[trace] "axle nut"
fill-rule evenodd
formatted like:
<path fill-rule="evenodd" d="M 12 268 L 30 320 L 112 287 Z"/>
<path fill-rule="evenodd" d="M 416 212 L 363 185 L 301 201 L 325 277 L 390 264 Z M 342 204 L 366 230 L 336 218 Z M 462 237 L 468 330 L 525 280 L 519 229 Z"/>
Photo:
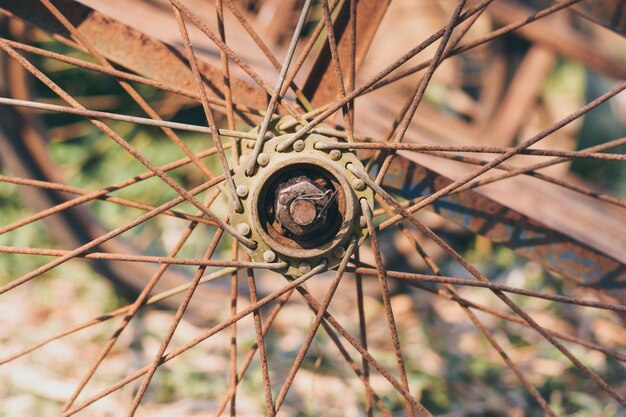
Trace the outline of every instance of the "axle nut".
<path fill-rule="evenodd" d="M 317 209 L 315 203 L 309 200 L 301 200 L 295 199 L 290 205 L 290 213 L 292 218 L 298 225 L 303 226 L 307 226 L 313 223 L 317 217 Z"/>

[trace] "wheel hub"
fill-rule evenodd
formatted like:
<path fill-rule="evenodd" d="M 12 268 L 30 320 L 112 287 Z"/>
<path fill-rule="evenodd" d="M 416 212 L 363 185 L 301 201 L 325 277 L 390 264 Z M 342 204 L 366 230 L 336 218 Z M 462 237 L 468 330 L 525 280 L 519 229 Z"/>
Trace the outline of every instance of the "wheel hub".
<path fill-rule="evenodd" d="M 316 144 L 339 140 L 312 132 L 302 141 L 297 142 L 292 149 L 282 152 L 276 150 L 277 145 L 290 136 L 282 135 L 267 141 L 257 159 L 258 163 L 253 174 L 247 177 L 244 160 L 233 176 L 243 207 L 243 212 L 237 213 L 231 210 L 230 223 L 238 229 L 246 231 L 249 238 L 257 242 L 257 248 L 249 252 L 252 259 L 259 262 L 285 262 L 289 265 L 282 273 L 297 277 L 325 259 L 329 268 L 339 264 L 351 236 L 356 236 L 360 243 L 367 235 L 361 218 L 359 200 L 364 198 L 372 204 L 373 197 L 371 190 L 361 187 L 357 178 L 345 167 L 350 163 L 363 168 L 354 151 L 329 151 L 316 149 Z"/>

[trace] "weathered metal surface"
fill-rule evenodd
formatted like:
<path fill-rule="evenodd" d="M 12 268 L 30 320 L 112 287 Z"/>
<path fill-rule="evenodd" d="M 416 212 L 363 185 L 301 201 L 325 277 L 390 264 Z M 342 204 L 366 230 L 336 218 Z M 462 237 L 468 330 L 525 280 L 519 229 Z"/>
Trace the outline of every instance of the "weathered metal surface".
<path fill-rule="evenodd" d="M 575 6 L 576 11 L 589 19 L 626 36 L 626 1 L 622 0 L 586 0 Z"/>
<path fill-rule="evenodd" d="M 330 268 L 338 265 L 352 236 L 357 236 L 362 243 L 367 232 L 359 220 L 359 200 L 364 199 L 373 205 L 373 194 L 370 189 L 355 186 L 356 177 L 345 167 L 350 164 L 362 167 L 361 162 L 352 151 L 343 151 L 339 158 L 331 156 L 330 152 L 316 149 L 315 143 L 329 141 L 328 137 L 313 133 L 295 149 L 285 152 L 276 151 L 277 144 L 288 138 L 287 133 L 264 142 L 261 155 L 266 156 L 267 163 L 259 164 L 251 177 L 245 173 L 245 163 L 239 166 L 233 178 L 239 189 L 245 187 L 250 191 L 242 200 L 244 211 L 231 213 L 230 223 L 235 226 L 245 225 L 248 235 L 257 243 L 257 247 L 251 254 L 252 260 L 262 262 L 268 254 L 290 265 L 284 274 L 297 276 L 307 272 L 307 268 L 299 268 L 303 262 L 310 266 L 319 264 L 324 258 Z M 321 220 L 321 227 L 308 226 L 300 227 L 289 219 L 279 218 L 281 212 L 287 212 L 288 208 L 281 209 L 281 205 L 289 206 L 296 198 L 306 196 L 318 198 L 321 194 L 324 203 L 331 203 L 333 215 Z M 328 191 L 335 195 L 333 199 L 326 196 Z M 300 181 L 305 175 L 311 181 Z M 282 196 L 283 202 L 277 202 Z"/>
<path fill-rule="evenodd" d="M 537 20 L 530 25 L 516 30 L 516 34 L 534 43 L 544 46 L 561 55 L 580 62 L 586 66 L 605 75 L 620 79 L 626 78 L 626 63 L 613 57 L 596 47 L 589 37 L 575 30 L 564 21 L 557 19 L 559 15 L 555 15 L 550 18 Z M 517 2 L 505 1 L 494 1 L 488 8 L 489 14 L 498 25 L 507 25 L 525 18 L 533 13 L 533 9 L 524 6 Z M 601 9 L 600 4 L 608 2 L 595 1 L 597 9 Z"/>
<path fill-rule="evenodd" d="M 305 94 L 313 104 L 318 106 L 326 104 L 337 97 L 338 89 L 335 75 L 331 61 L 330 45 L 326 41 L 323 47 L 318 52 L 303 88 Z M 390 0 L 357 0 L 357 42 L 355 62 L 357 69 L 362 64 L 371 43 L 389 5 Z M 345 75 L 349 74 L 350 41 L 349 30 L 350 23 L 349 8 L 349 1 L 344 1 L 339 12 L 334 24 L 335 35 L 337 39 L 341 66 Z"/>
<path fill-rule="evenodd" d="M 442 198 L 433 204 L 432 210 L 449 220 L 453 221 L 467 229 L 514 250 L 521 255 L 542 264 L 547 268 L 584 285 L 626 290 L 626 265 L 567 236 L 475 192 L 465 192 Z M 406 198 L 415 198 L 433 193 L 451 183 L 450 179 L 404 158 L 396 158 L 383 182 L 385 187 Z"/>
<path fill-rule="evenodd" d="M 139 74 L 188 91 L 192 94 L 196 94 L 197 88 L 186 58 L 176 49 L 144 34 L 133 28 L 73 0 L 54 0 L 52 2 L 93 46 L 108 59 Z M 72 41 L 70 34 L 38 0 L 0 0 L 0 12 L 15 15 L 49 32 Z M 249 82 L 233 77 L 231 84 L 234 99 L 237 103 L 258 109 L 267 107 L 267 94 Z M 224 99 L 224 81 L 221 68 L 199 61 L 199 66 L 207 86 L 208 94 Z"/>
<path fill-rule="evenodd" d="M 30 111 L 9 106 L 0 106 L 0 166 L 22 178 L 37 179 L 63 183 L 63 172 L 55 165 L 46 151 L 47 139 L 37 116 Z M 63 211 L 43 221 L 53 237 L 63 246 L 75 248 L 108 232 L 84 207 L 78 206 Z M 147 279 L 157 268 L 153 265 L 141 263 L 89 260 L 91 267 L 115 283 L 119 292 L 127 297 L 135 297 L 144 287 Z M 28 91 L 25 73 L 19 64 L 9 59 L 6 55 L 0 54 L 0 95 L 27 98 Z M 55 191 L 34 187 L 20 187 L 19 190 L 25 202 L 35 211 L 41 211 L 68 200 L 67 195 Z M 166 290 L 188 282 L 186 275 L 171 269 L 161 278 L 160 282 L 155 288 L 157 292 Z M 135 250 L 122 239 L 115 238 L 96 249 L 104 252 L 133 254 Z M 179 304 L 179 296 L 165 301 L 161 304 L 174 308 Z M 204 318 L 200 309 L 195 304 L 191 308 L 194 318 Z M 200 289 L 199 298 L 210 299 L 207 289 Z"/>
<path fill-rule="evenodd" d="M 459 223 L 473 231 L 512 248 L 517 252 L 544 265 L 561 274 L 584 283 L 610 288 L 618 288 L 624 285 L 624 263 L 602 249 L 602 245 L 576 238 L 564 227 L 557 232 L 539 222 L 540 216 L 526 217 L 509 208 L 507 204 L 483 197 L 480 193 L 472 191 L 443 199 L 435 207 L 442 215 Z M 175 51 L 127 26 L 112 23 L 102 16 L 86 19 L 83 12 L 82 28 L 92 25 L 89 30 L 95 33 L 106 33 L 106 37 L 100 36 L 104 53 L 115 62 L 122 62 L 128 57 L 141 56 L 141 60 L 131 68 L 143 75 L 168 82 L 180 87 L 191 85 L 190 75 L 181 76 L 171 72 L 170 61 L 181 62 Z M 408 198 L 431 187 L 440 188 L 449 180 L 435 172 L 399 156 L 385 184 L 397 188 L 400 194 Z M 0 6 L 11 9 L 25 18 L 43 26 L 51 19 L 38 8 L 36 0 L 26 0 L 19 2 L 0 0 Z M 372 125 L 372 116 L 383 117 L 375 105 L 362 105 L 358 113 Z M 596 212 L 588 221 L 589 237 L 598 223 L 603 223 L 603 216 Z M 264 93 L 250 85 L 253 97 L 265 97 Z M 57 26 L 47 27 L 63 35 L 64 31 Z M 555 199 L 554 203 L 558 205 L 558 196 L 546 195 L 545 199 Z M 166 53 L 145 53 L 144 49 L 169 52 Z M 374 98 L 362 97 L 364 103 Z M 69 5 L 69 0 L 57 3 Z M 36 9 L 40 17 L 34 18 Z M 130 41 L 122 41 L 129 35 Z M 73 7 L 82 8 L 72 2 Z M 25 4 L 33 6 L 30 10 Z M 74 11 L 79 17 L 81 13 Z M 107 46 L 111 39 L 115 40 Z"/>

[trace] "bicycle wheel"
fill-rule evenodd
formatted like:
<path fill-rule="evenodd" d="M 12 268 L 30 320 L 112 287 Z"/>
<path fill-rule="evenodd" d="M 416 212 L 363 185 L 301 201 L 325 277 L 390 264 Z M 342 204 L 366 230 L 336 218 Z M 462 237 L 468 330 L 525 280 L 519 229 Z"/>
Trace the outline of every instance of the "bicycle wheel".
<path fill-rule="evenodd" d="M 625 415 L 624 299 L 626 203 L 620 198 L 625 124 L 620 120 L 626 65 L 615 51 L 623 51 L 623 2 L 573 0 L 558 2 L 501 0 L 421 2 L 350 0 L 233 2 L 25 0 L 0 2 L 3 14 L 0 146 L 3 224 L 0 230 L 2 276 L 0 294 L 4 299 L 0 392 L 8 415 L 214 414 L 249 415 Z"/>

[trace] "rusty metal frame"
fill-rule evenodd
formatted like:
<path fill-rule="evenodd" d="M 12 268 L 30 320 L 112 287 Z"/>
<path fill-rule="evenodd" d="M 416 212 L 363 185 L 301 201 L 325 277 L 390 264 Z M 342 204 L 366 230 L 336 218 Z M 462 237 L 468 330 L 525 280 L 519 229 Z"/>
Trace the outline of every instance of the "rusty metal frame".
<path fill-rule="evenodd" d="M 586 0 L 575 7 L 577 13 L 594 22 L 604 26 L 623 35 L 626 35 L 626 1 L 622 0 Z M 561 0 L 552 0 L 556 2 Z"/>
<path fill-rule="evenodd" d="M 317 106 L 324 105 L 337 97 L 338 89 L 335 79 L 335 75 L 331 62 L 332 58 L 328 42 L 326 40 L 313 59 L 314 63 L 309 71 L 303 90 L 311 102 Z M 360 67 L 389 5 L 392 0 L 357 0 L 357 17 L 356 28 L 358 38 L 355 61 L 356 69 Z M 344 73 L 348 74 L 348 61 L 350 46 L 350 38 L 346 29 L 350 26 L 349 1 L 344 1 L 341 5 L 333 26 L 338 45 L 338 51 L 342 59 L 341 63 Z"/>
<path fill-rule="evenodd" d="M 443 199 L 434 206 L 436 212 L 478 234 L 486 236 L 495 242 L 510 247 L 521 255 L 539 262 L 548 268 L 581 284 L 613 290 L 623 289 L 626 284 L 626 267 L 623 263 L 587 244 L 520 214 L 506 206 L 482 195 L 478 192 L 471 191 Z M 147 37 L 137 30 L 117 22 L 70 0 L 56 0 L 56 5 L 72 9 L 64 11 L 97 48 L 108 58 L 144 76 L 157 80 L 161 80 L 180 88 L 192 88 L 191 73 L 182 62 L 179 52 L 157 40 Z M 398 157 L 383 184 L 405 198 L 409 198 L 444 186 L 451 180 L 404 157 Z M 0 9 L 24 19 L 59 36 L 67 36 L 63 29 L 51 23 L 49 15 L 38 7 L 39 2 L 35 0 L 24 0 L 19 2 L 0 0 Z M 238 95 L 246 100 L 244 104 L 257 107 L 267 99 L 265 92 L 244 81 L 233 81 Z M 207 78 L 215 77 L 215 93 L 222 94 L 219 87 L 220 71 L 208 64 L 201 64 Z"/>
<path fill-rule="evenodd" d="M 622 297 L 626 292 L 626 265 L 590 247 L 521 214 L 477 192 L 465 192 L 457 194 L 450 195 L 434 203 L 431 209 L 443 217 L 479 235 L 484 236 L 493 242 L 503 245 L 559 274 L 584 286 L 599 287 L 618 291 L 614 294 Z M 389 190 L 405 198 L 411 199 L 431 194 L 447 186 L 452 180 L 406 158 L 398 157 L 391 166 L 382 184 Z"/>

